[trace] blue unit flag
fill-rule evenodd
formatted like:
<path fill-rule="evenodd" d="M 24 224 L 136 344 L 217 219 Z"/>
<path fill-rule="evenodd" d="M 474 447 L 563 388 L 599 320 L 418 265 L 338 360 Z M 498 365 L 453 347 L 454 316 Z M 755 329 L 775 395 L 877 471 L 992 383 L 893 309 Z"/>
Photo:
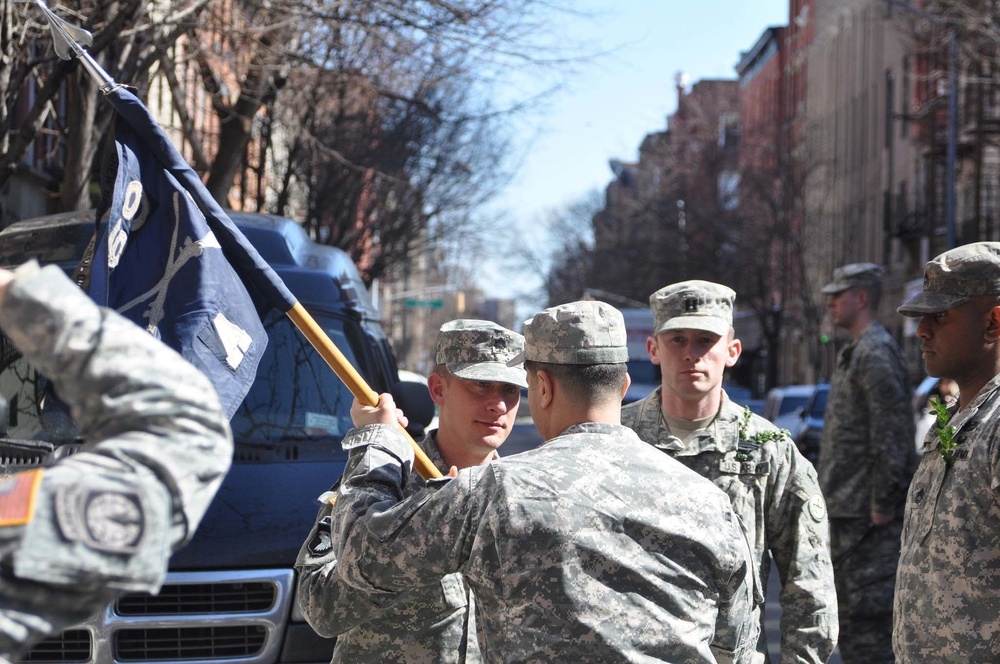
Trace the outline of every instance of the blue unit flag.
<path fill-rule="evenodd" d="M 115 171 L 104 175 L 104 186 L 113 188 L 106 213 L 102 213 L 88 291 L 93 300 L 118 311 L 182 354 L 213 381 L 230 418 L 242 401 L 253 382 L 267 339 L 260 317 L 273 307 L 285 313 L 297 302 L 282 281 L 262 259 L 206 189 L 197 174 L 185 162 L 139 99 L 120 86 L 106 96 L 115 108 Z"/>

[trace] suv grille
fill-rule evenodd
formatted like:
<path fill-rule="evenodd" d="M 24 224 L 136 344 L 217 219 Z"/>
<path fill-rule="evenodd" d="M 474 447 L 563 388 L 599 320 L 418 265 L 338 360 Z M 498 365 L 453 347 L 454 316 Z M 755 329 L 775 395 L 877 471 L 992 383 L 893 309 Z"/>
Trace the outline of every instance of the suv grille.
<path fill-rule="evenodd" d="M 267 639 L 267 631 L 261 626 L 235 626 L 231 627 L 194 627 L 174 629 L 124 630 L 117 634 L 115 645 L 116 660 L 123 662 L 205 659 L 212 659 L 255 656 L 259 654 Z"/>
<path fill-rule="evenodd" d="M 158 596 L 129 595 L 119 599 L 85 623 L 37 644 L 22 661 L 38 664 L 113 664 L 129 662 L 209 662 L 225 660 L 226 664 L 271 664 L 277 661 L 282 633 L 290 613 L 293 570 L 276 570 L 170 573 Z"/>
<path fill-rule="evenodd" d="M 208 613 L 237 613 L 265 611 L 274 604 L 276 592 L 275 584 L 264 582 L 254 583 L 222 583 L 179 585 L 164 586 L 158 596 L 133 595 L 121 598 L 117 603 L 117 613 L 123 616 L 197 614 Z"/>
<path fill-rule="evenodd" d="M 21 661 L 26 662 L 89 662 L 91 655 L 91 641 L 89 631 L 81 629 L 68 629 L 58 636 L 37 644 Z"/>

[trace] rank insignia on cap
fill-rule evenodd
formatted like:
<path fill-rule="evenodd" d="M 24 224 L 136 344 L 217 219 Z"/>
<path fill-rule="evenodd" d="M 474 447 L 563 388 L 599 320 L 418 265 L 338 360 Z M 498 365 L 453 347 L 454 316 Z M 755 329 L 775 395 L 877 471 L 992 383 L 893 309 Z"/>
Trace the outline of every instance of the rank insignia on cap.
<path fill-rule="evenodd" d="M 7 526 L 17 526 L 29 523 L 33 517 L 37 492 L 43 473 L 42 469 L 34 469 L 3 478 L 0 482 L 0 527 Z"/>
<path fill-rule="evenodd" d="M 699 310 L 700 302 L 698 298 L 686 298 L 684 301 L 684 312 L 695 312 Z"/>

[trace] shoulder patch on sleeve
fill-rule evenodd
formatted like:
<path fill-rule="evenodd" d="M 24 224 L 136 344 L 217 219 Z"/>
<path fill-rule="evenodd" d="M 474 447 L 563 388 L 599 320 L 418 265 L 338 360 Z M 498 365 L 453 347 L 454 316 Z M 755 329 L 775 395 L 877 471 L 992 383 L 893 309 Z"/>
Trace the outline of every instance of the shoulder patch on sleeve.
<path fill-rule="evenodd" d="M 30 522 L 34 515 L 36 498 L 43 473 L 42 469 L 33 469 L 3 478 L 0 482 L 0 527 L 25 525 Z"/>
<path fill-rule="evenodd" d="M 137 492 L 126 490 L 88 490 L 74 486 L 60 488 L 56 495 L 55 510 L 58 526 L 65 539 L 79 542 L 95 550 L 116 553 L 131 554 L 137 551 L 145 531 L 145 510 L 141 499 Z"/>
<path fill-rule="evenodd" d="M 808 510 L 811 517 L 816 521 L 821 521 L 826 517 L 827 512 L 824 498 L 819 494 L 814 494 L 808 501 Z"/>
<path fill-rule="evenodd" d="M 318 522 L 313 536 L 310 540 L 307 546 L 310 553 L 315 557 L 323 557 L 329 554 L 332 550 L 332 538 L 330 530 L 331 524 L 331 516 L 325 516 Z"/>

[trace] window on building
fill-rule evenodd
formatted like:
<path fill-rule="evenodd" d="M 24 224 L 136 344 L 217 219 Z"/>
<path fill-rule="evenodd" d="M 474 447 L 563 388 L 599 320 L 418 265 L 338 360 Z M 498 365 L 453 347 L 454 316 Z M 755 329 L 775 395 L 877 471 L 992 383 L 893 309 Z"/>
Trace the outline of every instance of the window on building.
<path fill-rule="evenodd" d="M 739 146 L 740 130 L 739 117 L 739 113 L 721 113 L 719 119 L 719 147 L 725 150 L 736 150 Z"/>
<path fill-rule="evenodd" d="M 728 211 L 735 210 L 739 205 L 739 192 L 740 176 L 739 172 L 733 171 L 724 171 L 719 175 L 718 182 L 719 205 L 722 209 Z"/>

